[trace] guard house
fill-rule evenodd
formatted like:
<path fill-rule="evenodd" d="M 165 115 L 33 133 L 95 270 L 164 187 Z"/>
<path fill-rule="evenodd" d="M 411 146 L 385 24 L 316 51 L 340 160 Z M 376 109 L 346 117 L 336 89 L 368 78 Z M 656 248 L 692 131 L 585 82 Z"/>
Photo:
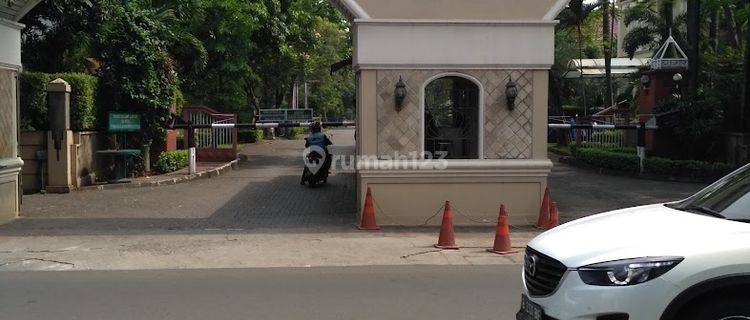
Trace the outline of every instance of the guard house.
<path fill-rule="evenodd" d="M 353 65 L 357 76 L 357 154 L 361 159 L 357 165 L 358 205 L 362 208 L 367 187 L 371 187 L 378 207 L 378 222 L 387 225 L 421 225 L 448 199 L 459 212 L 454 214 L 456 224 L 473 225 L 495 221 L 501 202 L 510 208 L 510 222 L 514 224 L 535 224 L 552 163 L 547 158 L 546 144 L 547 128 L 548 72 L 553 63 L 555 18 L 568 1 L 548 0 L 333 0 L 351 20 L 354 43 Z M 435 165 L 424 157 L 424 153 L 446 155 L 444 165 Z M 440 217 L 431 220 L 432 224 L 440 224 Z"/>

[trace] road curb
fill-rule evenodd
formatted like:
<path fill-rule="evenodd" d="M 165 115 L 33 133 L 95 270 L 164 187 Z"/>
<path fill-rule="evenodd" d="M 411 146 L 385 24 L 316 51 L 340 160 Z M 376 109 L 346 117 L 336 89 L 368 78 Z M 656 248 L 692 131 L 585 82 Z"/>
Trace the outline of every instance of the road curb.
<path fill-rule="evenodd" d="M 238 168 L 240 159 L 237 159 L 215 168 L 198 172 L 192 175 L 186 175 L 167 179 L 151 181 L 144 181 L 116 184 L 104 184 L 100 185 L 84 186 L 77 189 L 79 191 L 111 190 L 135 188 L 155 187 L 179 184 L 199 179 L 215 178 L 231 170 Z"/>

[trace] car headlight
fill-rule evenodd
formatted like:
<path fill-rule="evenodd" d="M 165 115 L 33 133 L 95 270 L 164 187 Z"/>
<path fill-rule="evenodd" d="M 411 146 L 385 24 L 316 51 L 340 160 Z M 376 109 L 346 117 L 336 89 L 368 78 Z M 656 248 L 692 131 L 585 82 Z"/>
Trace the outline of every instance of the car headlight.
<path fill-rule="evenodd" d="M 590 285 L 605 286 L 628 286 L 643 283 L 656 278 L 664 274 L 681 262 L 685 258 L 679 257 L 643 257 L 645 258 L 626 259 L 594 264 L 578 268 L 578 272 L 583 282 Z"/>

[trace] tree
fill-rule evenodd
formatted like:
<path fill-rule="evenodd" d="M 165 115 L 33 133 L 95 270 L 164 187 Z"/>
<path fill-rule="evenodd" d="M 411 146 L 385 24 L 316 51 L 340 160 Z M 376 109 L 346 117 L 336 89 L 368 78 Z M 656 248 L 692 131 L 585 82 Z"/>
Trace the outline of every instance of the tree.
<path fill-rule="evenodd" d="M 645 47 L 647 50 L 656 51 L 662 45 L 671 34 L 681 47 L 685 45 L 685 40 L 683 29 L 685 25 L 685 15 L 679 15 L 673 18 L 673 12 L 672 7 L 674 3 L 670 0 L 646 0 L 648 1 L 639 2 L 624 11 L 624 15 L 623 22 L 629 29 L 623 41 L 623 49 L 632 60 L 636 52 Z"/>
<path fill-rule="evenodd" d="M 700 70 L 700 51 L 701 19 L 700 0 L 687 0 L 687 30 L 689 47 L 688 48 L 688 58 L 689 66 L 688 70 L 689 74 L 689 93 L 694 96 L 698 90 Z"/>
<path fill-rule="evenodd" d="M 583 68 L 582 61 L 584 57 L 583 42 L 584 37 L 583 32 L 583 26 L 589 16 L 600 4 L 599 2 L 595 3 L 587 3 L 583 0 L 572 0 L 564 10 L 560 14 L 558 18 L 562 27 L 570 26 L 574 26 L 577 32 L 579 60 L 581 65 L 581 73 L 580 77 L 584 100 L 584 113 L 587 113 L 587 102 L 585 99 L 586 94 L 583 82 Z"/>
<path fill-rule="evenodd" d="M 114 110 L 137 112 L 142 115 L 144 139 L 153 140 L 157 146 L 164 140 L 163 129 L 159 121 L 169 116 L 169 106 L 173 103 L 176 93 L 179 89 L 179 80 L 175 71 L 175 61 L 170 55 L 168 49 L 175 39 L 167 24 L 170 12 L 157 10 L 140 1 L 130 1 L 121 6 L 117 0 L 105 0 L 100 3 L 102 22 L 95 40 L 95 49 L 102 64 L 100 74 L 106 97 L 113 105 Z"/>
<path fill-rule="evenodd" d="M 609 0 L 604 0 L 601 2 L 602 18 L 602 40 L 605 64 L 605 87 L 606 97 L 605 101 L 612 107 L 615 103 L 613 94 L 612 79 L 612 43 L 611 39 L 612 33 L 612 25 L 611 21 L 613 10 Z"/>

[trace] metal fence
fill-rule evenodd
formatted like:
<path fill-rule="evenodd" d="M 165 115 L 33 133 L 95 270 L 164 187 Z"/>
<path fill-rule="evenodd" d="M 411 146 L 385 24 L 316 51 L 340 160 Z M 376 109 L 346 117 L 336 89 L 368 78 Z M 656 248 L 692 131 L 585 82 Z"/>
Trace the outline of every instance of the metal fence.
<path fill-rule="evenodd" d="M 193 137 L 196 149 L 198 161 L 230 161 L 236 159 L 237 155 L 237 130 L 233 125 L 237 123 L 237 114 L 223 114 L 204 106 L 190 106 L 183 109 L 183 119 L 200 127 L 194 130 Z"/>

